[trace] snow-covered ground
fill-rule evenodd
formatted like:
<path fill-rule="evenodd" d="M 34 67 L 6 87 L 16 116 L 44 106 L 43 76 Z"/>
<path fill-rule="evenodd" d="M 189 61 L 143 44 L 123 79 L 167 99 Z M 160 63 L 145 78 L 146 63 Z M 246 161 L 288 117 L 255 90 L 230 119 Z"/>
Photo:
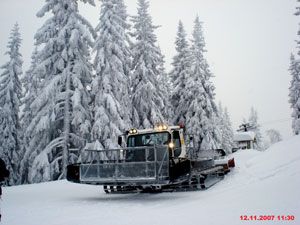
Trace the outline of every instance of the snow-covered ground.
<path fill-rule="evenodd" d="M 152 194 L 134 194 L 108 195 L 104 193 L 101 186 L 93 186 L 70 183 L 66 181 L 52 182 L 3 188 L 3 194 L 1 203 L 2 219 L 2 224 L 13 225 L 92 225 L 98 224 L 107 225 L 148 225 L 163 224 L 185 225 L 194 224 L 213 225 L 228 224 L 232 225 L 239 224 L 300 224 L 300 135 L 276 144 L 270 147 L 267 151 L 261 152 L 250 150 L 239 151 L 235 153 L 236 167 L 224 180 L 207 190 L 201 191 Z M 242 215 L 250 216 L 275 215 L 274 221 L 244 221 L 240 219 Z M 277 216 L 287 216 L 289 215 L 295 216 L 294 221 L 279 221 Z"/>

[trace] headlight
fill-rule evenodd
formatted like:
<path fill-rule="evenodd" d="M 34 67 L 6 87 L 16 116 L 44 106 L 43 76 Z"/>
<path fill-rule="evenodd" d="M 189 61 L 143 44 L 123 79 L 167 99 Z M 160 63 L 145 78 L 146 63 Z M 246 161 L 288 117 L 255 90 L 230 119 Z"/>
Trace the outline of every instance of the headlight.
<path fill-rule="evenodd" d="M 168 145 L 169 148 L 172 149 L 174 148 L 174 143 L 172 142 L 171 141 Z"/>

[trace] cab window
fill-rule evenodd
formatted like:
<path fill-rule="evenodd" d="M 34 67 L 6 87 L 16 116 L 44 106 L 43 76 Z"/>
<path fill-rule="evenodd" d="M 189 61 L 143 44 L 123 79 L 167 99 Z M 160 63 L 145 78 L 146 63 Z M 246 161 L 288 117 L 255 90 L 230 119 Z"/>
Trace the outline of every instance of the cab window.
<path fill-rule="evenodd" d="M 181 153 L 181 146 L 180 135 L 179 131 L 173 131 L 173 135 L 174 151 L 174 157 L 178 157 Z"/>
<path fill-rule="evenodd" d="M 159 132 L 161 133 L 156 133 L 142 134 L 130 136 L 128 139 L 128 147 L 134 147 L 147 146 L 162 145 L 166 145 L 169 143 L 170 139 L 170 134 L 167 132 Z"/>
<path fill-rule="evenodd" d="M 180 136 L 179 131 L 174 131 L 173 133 L 173 137 L 174 147 L 176 148 L 180 148 L 181 147 Z"/>

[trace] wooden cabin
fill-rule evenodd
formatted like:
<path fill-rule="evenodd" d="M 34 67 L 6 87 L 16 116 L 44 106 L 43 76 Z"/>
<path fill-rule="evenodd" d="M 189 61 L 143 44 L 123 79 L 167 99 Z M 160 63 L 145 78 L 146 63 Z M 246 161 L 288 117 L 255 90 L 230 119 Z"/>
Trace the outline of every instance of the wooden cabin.
<path fill-rule="evenodd" d="M 246 131 L 248 132 L 236 132 L 234 135 L 234 141 L 239 149 L 254 149 L 254 144 L 256 141 L 256 137 L 255 133 L 251 131 Z"/>

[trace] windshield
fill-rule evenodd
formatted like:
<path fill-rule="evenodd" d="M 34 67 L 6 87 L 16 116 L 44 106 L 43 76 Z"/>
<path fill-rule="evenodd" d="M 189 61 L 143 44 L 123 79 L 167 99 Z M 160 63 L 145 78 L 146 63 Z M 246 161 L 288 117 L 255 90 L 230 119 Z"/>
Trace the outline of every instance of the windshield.
<path fill-rule="evenodd" d="M 163 145 L 167 145 L 169 142 L 171 138 L 170 134 L 167 132 L 158 132 L 160 133 L 141 134 L 130 136 L 128 139 L 128 147 L 137 147 L 144 146 Z"/>

